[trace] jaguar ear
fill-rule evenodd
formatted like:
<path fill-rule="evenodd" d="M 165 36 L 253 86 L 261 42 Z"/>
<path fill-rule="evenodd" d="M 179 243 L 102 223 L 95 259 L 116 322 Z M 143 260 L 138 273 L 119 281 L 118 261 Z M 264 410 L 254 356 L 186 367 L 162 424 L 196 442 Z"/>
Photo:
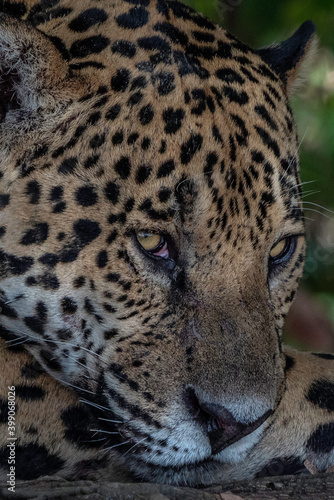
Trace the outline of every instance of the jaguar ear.
<path fill-rule="evenodd" d="M 81 83 L 77 80 L 69 77 L 68 64 L 53 43 L 43 34 L 31 26 L 21 21 L 6 15 L 0 15 L 0 121 L 11 122 L 28 119 L 44 110 L 52 110 L 74 99 L 80 92 Z"/>
<path fill-rule="evenodd" d="M 277 44 L 257 50 L 257 54 L 278 74 L 286 84 L 287 93 L 289 96 L 302 80 L 304 75 L 304 71 L 312 60 L 316 51 L 317 43 L 315 32 L 315 25 L 310 21 L 306 21 L 300 27 L 289 39 Z"/>

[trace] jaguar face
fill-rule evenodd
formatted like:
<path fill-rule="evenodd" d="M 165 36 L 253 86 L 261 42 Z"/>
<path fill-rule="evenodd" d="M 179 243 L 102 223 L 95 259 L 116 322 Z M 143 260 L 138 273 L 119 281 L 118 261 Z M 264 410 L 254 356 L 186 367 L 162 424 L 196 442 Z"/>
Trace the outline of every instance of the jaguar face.
<path fill-rule="evenodd" d="M 137 29 L 126 27 L 132 14 L 125 2 L 117 2 L 104 22 L 108 43 L 96 34 L 97 26 L 86 28 L 85 37 L 76 42 L 79 4 L 59 26 L 54 18 L 43 24 L 41 33 L 21 21 L 7 19 L 1 46 L 9 41 L 17 46 L 15 69 L 9 70 L 2 90 L 4 109 L 1 149 L 1 332 L 8 339 L 23 339 L 27 348 L 51 375 L 74 389 L 98 412 L 108 448 L 126 462 L 141 477 L 169 481 L 173 471 L 173 481 L 193 483 L 215 468 L 215 463 L 239 461 L 256 441 L 283 394 L 285 357 L 281 353 L 280 330 L 300 278 L 305 247 L 300 198 L 297 139 L 287 95 L 314 29 L 307 23 L 282 47 L 287 53 L 284 64 L 275 67 L 276 48 L 254 52 L 186 7 L 170 2 L 132 8 L 149 13 L 147 22 Z M 70 55 L 70 63 L 53 43 L 55 36 L 62 37 Z M 85 57 L 75 51 L 76 43 L 87 48 Z M 7 67 L 14 69 L 13 56 L 7 56 Z M 24 52 L 28 40 L 35 47 Z"/>

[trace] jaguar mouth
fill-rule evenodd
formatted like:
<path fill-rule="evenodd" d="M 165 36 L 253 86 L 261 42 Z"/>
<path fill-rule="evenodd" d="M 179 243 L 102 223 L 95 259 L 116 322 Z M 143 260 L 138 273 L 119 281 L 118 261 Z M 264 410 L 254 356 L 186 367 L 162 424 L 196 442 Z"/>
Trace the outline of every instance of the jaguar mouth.
<path fill-rule="evenodd" d="M 234 418 L 230 423 L 227 419 L 223 421 L 219 418 L 212 416 L 207 425 L 208 429 L 208 435 L 213 455 L 216 455 L 225 449 L 253 432 L 264 423 L 271 414 L 272 414 L 273 410 L 269 410 L 251 424 L 245 424 L 238 422 L 236 423 Z"/>
<path fill-rule="evenodd" d="M 264 423 L 273 412 L 270 408 L 255 420 L 249 423 L 239 422 L 228 409 L 220 405 L 213 403 L 209 403 L 199 400 L 193 388 L 189 387 L 185 392 L 184 397 L 187 406 L 195 421 L 199 423 L 205 433 L 208 437 L 210 443 L 212 455 L 217 455 L 226 448 L 239 441 L 243 438 L 252 433 Z"/>

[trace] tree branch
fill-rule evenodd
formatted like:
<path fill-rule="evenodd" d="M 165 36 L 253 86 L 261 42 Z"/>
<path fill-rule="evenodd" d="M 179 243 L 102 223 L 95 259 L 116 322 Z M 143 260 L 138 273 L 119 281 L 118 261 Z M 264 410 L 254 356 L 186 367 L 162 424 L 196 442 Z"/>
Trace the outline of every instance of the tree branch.
<path fill-rule="evenodd" d="M 334 500 L 334 473 L 329 474 L 303 475 L 262 478 L 250 481 L 234 482 L 198 489 L 147 483 L 100 483 L 89 481 L 76 481 L 70 482 L 62 479 L 48 478 L 23 482 L 17 482 L 14 493 L 8 490 L 7 485 L 0 486 L 0 499 L 27 500 L 129 500 L 260 500 L 319 500 Z"/>

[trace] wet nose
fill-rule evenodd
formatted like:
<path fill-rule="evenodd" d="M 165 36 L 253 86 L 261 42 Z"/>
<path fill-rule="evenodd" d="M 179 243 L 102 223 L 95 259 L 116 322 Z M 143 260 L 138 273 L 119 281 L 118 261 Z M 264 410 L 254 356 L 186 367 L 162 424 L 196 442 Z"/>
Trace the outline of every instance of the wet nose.
<path fill-rule="evenodd" d="M 231 412 L 225 407 L 215 403 L 200 400 L 193 388 L 186 388 L 184 395 L 184 399 L 187 407 L 192 416 L 201 424 L 208 436 L 213 456 L 224 449 L 254 431 L 269 417 L 273 410 L 269 410 L 254 421 L 250 423 L 243 423 L 235 419 Z"/>

